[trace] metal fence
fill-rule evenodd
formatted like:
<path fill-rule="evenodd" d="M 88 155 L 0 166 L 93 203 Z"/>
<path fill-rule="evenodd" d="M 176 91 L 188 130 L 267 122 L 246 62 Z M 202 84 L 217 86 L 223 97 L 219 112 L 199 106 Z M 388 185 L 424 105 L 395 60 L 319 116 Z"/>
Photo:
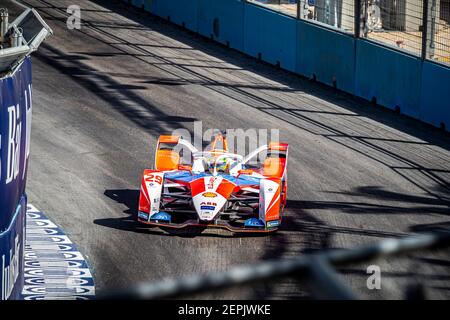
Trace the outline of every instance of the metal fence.
<path fill-rule="evenodd" d="M 300 19 L 323 25 L 348 34 L 363 38 L 427 59 L 446 64 L 450 64 L 450 0 L 245 0 L 248 2 L 263 6 L 275 11 Z"/>
<path fill-rule="evenodd" d="M 253 2 L 253 3 L 262 5 L 272 10 L 286 14 L 292 16 L 297 16 L 297 0 L 247 0 L 247 2 Z"/>
<path fill-rule="evenodd" d="M 450 246 L 450 229 L 444 223 L 440 228 L 398 239 L 388 239 L 369 245 L 348 249 L 325 250 L 320 253 L 299 255 L 293 258 L 262 262 L 258 264 L 234 267 L 230 271 L 196 275 L 178 279 L 167 279 L 157 282 L 144 283 L 136 287 L 100 295 L 97 299 L 133 299 L 142 300 L 176 298 L 186 297 L 191 295 L 225 289 L 238 286 L 259 283 L 265 283 L 285 277 L 294 277 L 300 280 L 306 279 L 310 284 L 311 297 L 319 299 L 351 300 L 361 298 L 342 281 L 334 268 L 365 262 L 379 258 L 411 253 L 417 251 L 444 248 Z M 409 291 L 406 298 L 428 298 L 420 285 Z"/>
<path fill-rule="evenodd" d="M 299 0 L 299 18 L 302 19 L 324 24 L 335 28 L 347 33 L 354 33 L 354 19 L 355 5 L 354 0 Z"/>

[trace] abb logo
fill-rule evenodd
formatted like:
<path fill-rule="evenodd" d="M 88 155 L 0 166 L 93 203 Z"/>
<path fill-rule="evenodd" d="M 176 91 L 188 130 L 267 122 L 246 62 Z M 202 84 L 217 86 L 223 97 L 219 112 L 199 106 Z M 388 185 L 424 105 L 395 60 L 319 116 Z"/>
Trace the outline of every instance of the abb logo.
<path fill-rule="evenodd" d="M 211 202 L 203 202 L 199 205 L 204 206 L 204 205 L 211 206 L 215 206 L 213 207 L 217 206 L 217 203 Z"/>

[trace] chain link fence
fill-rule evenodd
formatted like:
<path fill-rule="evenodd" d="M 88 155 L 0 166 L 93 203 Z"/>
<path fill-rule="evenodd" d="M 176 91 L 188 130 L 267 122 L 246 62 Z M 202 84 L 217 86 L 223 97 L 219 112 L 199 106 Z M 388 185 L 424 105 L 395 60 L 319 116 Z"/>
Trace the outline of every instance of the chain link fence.
<path fill-rule="evenodd" d="M 301 19 L 308 20 L 327 25 L 348 33 L 354 33 L 354 24 L 355 0 L 299 0 L 299 18 Z"/>
<path fill-rule="evenodd" d="M 430 47 L 429 58 L 432 59 L 450 64 L 450 0 L 428 0 L 432 2 L 431 9 L 431 32 L 430 32 L 432 36 L 429 43 Z"/>
<path fill-rule="evenodd" d="M 373 40 L 394 47 L 404 50 L 419 56 L 422 54 L 423 5 L 422 0 L 363 0 L 361 11 L 363 15 L 361 30 L 361 37 Z"/>
<path fill-rule="evenodd" d="M 272 10 L 296 17 L 297 15 L 297 0 L 247 0 L 247 2 L 250 2 L 264 6 Z"/>
<path fill-rule="evenodd" d="M 245 0 L 248 2 L 263 6 L 275 11 L 304 20 L 330 27 L 334 29 L 379 43 L 423 58 L 450 65 L 450 0 Z"/>

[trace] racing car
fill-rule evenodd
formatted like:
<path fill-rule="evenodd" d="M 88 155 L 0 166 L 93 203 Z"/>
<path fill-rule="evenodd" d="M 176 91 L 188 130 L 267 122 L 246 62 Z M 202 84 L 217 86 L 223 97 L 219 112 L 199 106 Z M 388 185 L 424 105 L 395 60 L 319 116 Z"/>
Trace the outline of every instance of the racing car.
<path fill-rule="evenodd" d="M 234 233 L 254 232 L 265 233 L 276 231 L 280 226 L 287 199 L 287 177 L 288 143 L 271 143 L 258 148 L 246 156 L 230 153 L 228 149 L 228 142 L 224 134 L 220 133 L 214 137 L 209 149 L 201 152 L 181 136 L 160 135 L 157 145 L 154 168 L 144 170 L 140 190 L 138 221 L 144 224 L 161 227 L 181 229 L 191 226 L 210 228 L 224 228 Z M 182 154 L 187 149 L 189 153 L 187 163 L 182 163 Z M 264 160 L 257 161 L 258 157 L 263 151 L 266 155 Z"/>

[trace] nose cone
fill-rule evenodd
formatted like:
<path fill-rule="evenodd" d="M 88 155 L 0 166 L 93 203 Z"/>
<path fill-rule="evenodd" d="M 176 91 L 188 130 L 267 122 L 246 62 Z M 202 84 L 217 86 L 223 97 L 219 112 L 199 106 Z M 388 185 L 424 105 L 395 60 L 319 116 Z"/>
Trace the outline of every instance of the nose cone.
<path fill-rule="evenodd" d="M 215 220 L 214 219 L 224 206 L 227 200 L 226 198 L 216 192 L 206 191 L 199 195 L 194 198 L 194 205 L 200 220 L 209 221 Z"/>
<path fill-rule="evenodd" d="M 235 185 L 222 177 L 218 176 L 207 176 L 196 180 L 191 183 L 191 190 L 193 197 L 193 203 L 200 220 L 206 221 L 210 221 L 214 220 L 225 205 L 233 190 Z"/>

